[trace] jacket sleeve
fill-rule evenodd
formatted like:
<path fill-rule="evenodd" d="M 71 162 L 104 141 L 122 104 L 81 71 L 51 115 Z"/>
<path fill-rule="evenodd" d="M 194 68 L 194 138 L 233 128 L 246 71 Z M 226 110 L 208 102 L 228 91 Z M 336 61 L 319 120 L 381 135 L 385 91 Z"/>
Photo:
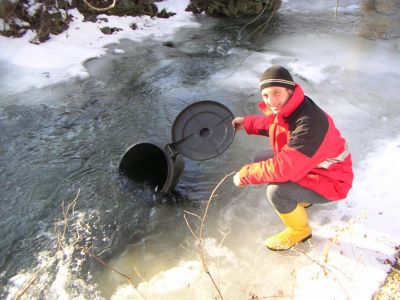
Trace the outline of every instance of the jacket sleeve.
<path fill-rule="evenodd" d="M 269 136 L 268 132 L 269 126 L 270 125 L 272 121 L 270 117 L 264 116 L 253 115 L 249 115 L 244 117 L 244 129 L 246 130 L 247 134 L 251 134 Z"/>
<path fill-rule="evenodd" d="M 257 184 L 278 182 L 297 181 L 303 177 L 315 167 L 315 162 L 309 157 L 296 150 L 289 147 L 290 146 L 285 146 L 282 151 L 272 158 L 267 160 L 246 165 L 241 168 L 240 173 L 241 185 L 253 184 Z"/>

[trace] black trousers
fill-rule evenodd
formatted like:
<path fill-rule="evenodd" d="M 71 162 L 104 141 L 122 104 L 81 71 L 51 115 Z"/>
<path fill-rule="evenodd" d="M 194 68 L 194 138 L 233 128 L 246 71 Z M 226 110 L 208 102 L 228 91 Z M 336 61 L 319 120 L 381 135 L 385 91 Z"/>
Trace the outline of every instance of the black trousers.
<path fill-rule="evenodd" d="M 321 195 L 311 190 L 301 186 L 293 182 L 289 181 L 288 182 L 276 183 L 269 183 L 266 191 L 268 200 L 269 200 L 278 212 L 283 214 L 288 213 L 294 210 L 299 202 L 303 202 L 313 204 L 317 204 L 330 203 L 332 202 Z M 254 159 L 254 163 L 255 162 L 266 160 L 273 157 L 274 155 L 272 150 L 268 150 L 257 153 Z"/>

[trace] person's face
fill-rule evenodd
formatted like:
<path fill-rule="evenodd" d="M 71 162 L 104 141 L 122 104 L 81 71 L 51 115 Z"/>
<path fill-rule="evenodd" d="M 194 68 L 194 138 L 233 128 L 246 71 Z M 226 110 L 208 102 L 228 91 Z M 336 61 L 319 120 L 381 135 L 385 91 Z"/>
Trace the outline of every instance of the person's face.
<path fill-rule="evenodd" d="M 264 88 L 261 92 L 264 103 L 269 107 L 274 114 L 278 113 L 284 106 L 290 98 L 293 92 L 292 90 L 282 87 L 276 86 L 272 86 L 270 87 Z"/>

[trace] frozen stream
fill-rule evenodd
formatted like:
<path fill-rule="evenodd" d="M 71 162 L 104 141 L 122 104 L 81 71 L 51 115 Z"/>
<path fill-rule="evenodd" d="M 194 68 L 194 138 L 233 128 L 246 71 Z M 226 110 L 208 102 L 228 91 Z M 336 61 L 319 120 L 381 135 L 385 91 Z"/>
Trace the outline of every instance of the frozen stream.
<path fill-rule="evenodd" d="M 72 246 L 73 230 L 66 230 L 67 247 L 65 252 L 57 251 L 57 222 L 64 219 L 62 202 L 69 203 L 80 192 L 71 222 L 77 222 L 82 241 L 78 244 L 90 247 L 105 261 L 133 279 L 141 293 L 149 299 L 214 299 L 216 291 L 196 258 L 196 245 L 183 216 L 185 211 L 201 214 L 212 190 L 222 177 L 252 160 L 254 153 L 265 148 L 268 142 L 262 138 L 238 134 L 230 148 L 219 157 L 205 162 L 195 162 L 185 159 L 186 169 L 177 187 L 177 195 L 160 199 L 155 197 L 147 185 L 128 182 L 119 176 L 117 169 L 120 157 L 126 148 L 133 143 L 155 139 L 163 143 L 170 142 L 170 129 L 175 118 L 182 109 L 193 102 L 206 99 L 218 101 L 230 108 L 235 115 L 257 114 L 258 79 L 263 70 L 271 64 L 287 65 L 308 95 L 331 115 L 347 140 L 355 163 L 356 179 L 347 201 L 309 209 L 311 224 L 315 229 L 312 244 L 302 244 L 297 252 L 276 253 L 263 249 L 262 239 L 283 228 L 265 196 L 265 186 L 236 189 L 229 178 L 221 187 L 210 209 L 205 230 L 205 247 L 210 269 L 227 299 L 247 299 L 252 292 L 260 297 L 294 295 L 296 299 L 311 299 L 323 290 L 311 291 L 312 282 L 303 283 L 319 272 L 305 253 L 316 258 L 328 246 L 332 253 L 331 257 L 344 256 L 330 270 L 342 270 L 327 281 L 337 294 L 325 299 L 341 299 L 348 294 L 353 299 L 366 299 L 376 290 L 385 273 L 380 266 L 390 251 L 374 242 L 379 239 L 391 249 L 400 243 L 400 222 L 388 224 L 384 220 L 395 220 L 399 207 L 392 210 L 393 199 L 398 198 L 400 141 L 400 103 L 399 94 L 400 72 L 399 3 L 389 1 L 370 10 L 367 6 L 357 6 L 358 1 L 346 1 L 336 18 L 332 1 L 317 1 L 319 6 L 306 1 L 286 1 L 267 32 L 260 38 L 244 39 L 254 27 L 238 32 L 248 20 L 223 21 L 200 17 L 201 28 L 182 29 L 166 43 L 149 39 L 139 43 L 127 40 L 109 46 L 110 49 L 123 49 L 124 53 L 110 51 L 106 56 L 88 61 L 85 65 L 91 75 L 86 79 L 74 79 L 64 83 L 17 93 L 0 93 L 0 290 L 1 298 L 13 298 L 22 284 L 34 276 L 36 280 L 27 293 L 29 298 L 70 299 L 80 296 L 89 299 L 143 299 L 127 281 Z M 355 235 L 368 233 L 369 243 L 360 244 L 344 239 L 339 246 L 328 239 L 348 235 L 342 221 L 363 219 L 365 211 L 369 216 Z M 359 288 L 366 270 L 376 275 L 367 287 Z M 197 218 L 188 217 L 195 228 Z M 387 7 L 398 9 L 394 15 Z"/>

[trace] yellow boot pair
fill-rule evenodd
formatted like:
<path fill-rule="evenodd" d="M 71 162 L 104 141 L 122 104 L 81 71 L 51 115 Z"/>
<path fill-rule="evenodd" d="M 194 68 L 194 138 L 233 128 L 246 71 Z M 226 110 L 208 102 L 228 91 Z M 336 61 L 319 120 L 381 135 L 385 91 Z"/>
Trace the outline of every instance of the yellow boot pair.
<path fill-rule="evenodd" d="M 295 209 L 288 213 L 284 214 L 278 213 L 279 216 L 283 222 L 287 227 L 279 233 L 266 239 L 264 245 L 271 250 L 279 251 L 280 250 L 285 250 L 291 248 L 301 242 L 308 240 L 312 236 L 312 232 L 311 228 L 308 223 L 307 214 L 305 208 L 301 205 L 297 205 Z"/>

